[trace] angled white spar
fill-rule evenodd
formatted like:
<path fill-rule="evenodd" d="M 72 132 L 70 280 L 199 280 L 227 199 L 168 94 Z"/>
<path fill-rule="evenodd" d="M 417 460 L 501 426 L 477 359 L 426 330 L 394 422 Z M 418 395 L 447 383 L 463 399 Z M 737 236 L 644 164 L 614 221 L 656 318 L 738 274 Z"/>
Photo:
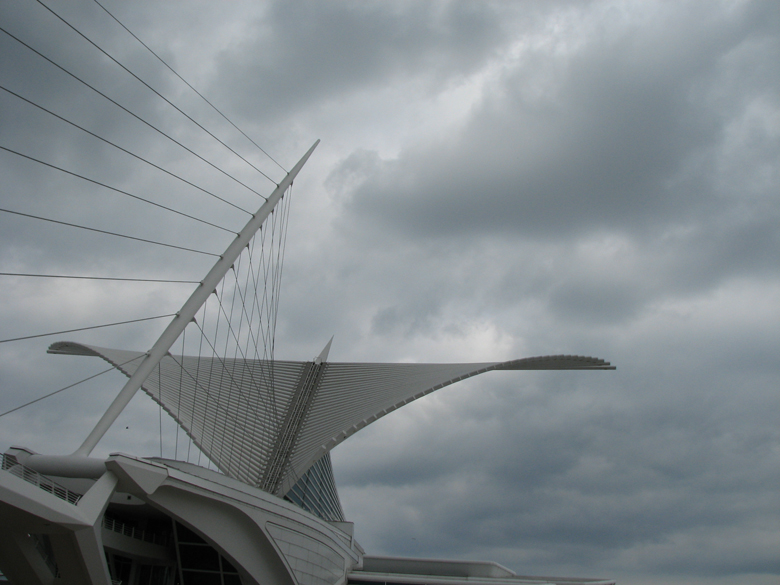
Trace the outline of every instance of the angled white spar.
<path fill-rule="evenodd" d="M 137 391 L 175 342 L 205 302 L 276 205 L 319 143 L 318 139 L 286 176 L 237 236 L 206 276 L 156 342 L 81 446 L 73 455 L 88 456 Z"/>

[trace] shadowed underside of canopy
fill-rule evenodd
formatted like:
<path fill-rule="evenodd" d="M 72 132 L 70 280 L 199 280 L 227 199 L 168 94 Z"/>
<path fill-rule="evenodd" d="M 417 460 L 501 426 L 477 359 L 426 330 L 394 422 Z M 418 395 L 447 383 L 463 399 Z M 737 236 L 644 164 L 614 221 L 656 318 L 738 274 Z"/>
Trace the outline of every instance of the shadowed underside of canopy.
<path fill-rule="evenodd" d="M 393 410 L 443 387 L 475 375 L 494 370 L 612 369 L 609 363 L 597 358 L 574 356 L 546 356 L 491 363 L 426 364 L 346 363 L 222 359 L 198 357 L 175 358 L 167 354 L 141 387 L 171 415 L 215 465 L 226 475 L 278 495 L 286 494 L 313 465 L 343 440 Z M 71 342 L 58 342 L 49 347 L 49 353 L 100 356 L 130 377 L 145 353 L 94 347 Z"/>

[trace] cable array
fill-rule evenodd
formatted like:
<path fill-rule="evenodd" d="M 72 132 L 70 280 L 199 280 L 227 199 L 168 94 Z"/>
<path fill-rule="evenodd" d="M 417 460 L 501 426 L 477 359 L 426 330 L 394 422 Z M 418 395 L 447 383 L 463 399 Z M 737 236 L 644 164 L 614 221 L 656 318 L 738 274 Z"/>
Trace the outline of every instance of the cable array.
<path fill-rule="evenodd" d="M 222 425 L 218 432 L 208 434 L 211 443 L 196 446 L 221 462 L 220 470 L 232 475 L 239 464 L 233 455 L 242 449 L 235 446 L 237 442 L 260 444 L 259 431 L 270 436 L 278 433 L 281 419 L 275 391 L 274 372 L 275 335 L 291 195 L 289 191 L 205 304 L 190 327 L 195 329 L 188 351 L 183 337 L 178 359 L 179 371 L 179 389 L 185 383 L 196 386 L 193 402 L 204 401 L 214 409 L 201 412 L 202 420 L 192 423 L 201 428 L 210 424 L 207 418 L 227 417 L 227 411 L 219 406 L 227 401 L 237 402 L 242 416 L 230 420 L 230 425 Z M 200 363 L 202 359 L 210 364 L 204 379 L 199 378 L 201 372 Z M 196 360 L 194 376 L 184 365 L 186 359 Z M 250 423 L 250 419 L 265 421 L 261 429 Z M 175 420 L 181 420 L 181 411 L 172 413 Z M 177 439 L 174 453 L 179 452 Z M 179 399 L 177 409 L 182 406 Z"/>
<path fill-rule="evenodd" d="M 267 423 L 264 431 L 251 431 L 274 433 L 280 422 L 274 389 L 274 365 L 275 336 L 291 188 L 208 300 L 179 340 L 179 346 L 164 358 L 178 367 L 180 389 L 185 380 L 205 396 L 229 388 L 230 399 L 242 402 L 241 419 L 232 423 L 243 429 L 249 419 L 261 419 Z M 0 25 L 0 33 L 41 64 L 61 73 L 120 115 L 125 115 L 192 158 L 203 163 L 226 180 L 262 198 L 267 198 L 233 171 L 236 165 L 217 161 L 181 137 L 163 129 L 154 121 L 110 94 L 111 90 L 78 74 L 60 59 L 47 54 L 16 31 L 8 29 Z M 136 148 L 129 147 L 51 107 L 0 79 L 0 87 L 6 96 L 46 119 L 78 133 L 98 146 L 143 166 L 151 172 L 174 180 L 186 190 L 207 195 L 215 201 L 250 215 L 250 211 L 219 193 L 219 189 L 201 184 L 202 178 L 191 178 L 155 158 L 154 152 L 140 154 Z M 74 33 L 94 51 L 103 67 L 112 67 L 126 75 L 142 90 L 172 109 L 190 125 L 220 147 L 240 165 L 246 166 L 265 180 L 276 184 L 275 180 L 182 107 L 74 24 L 42 1 L 36 1 L 65 30 Z M 184 221 L 230 233 L 236 232 L 210 219 L 191 214 L 161 202 L 157 194 L 141 195 L 121 186 L 95 177 L 62 163 L 10 144 L 0 144 L 3 153 L 24 159 L 54 175 L 68 176 L 113 193 L 139 201 L 153 210 L 174 214 Z M 1 208 L 4 215 L 24 218 L 201 255 L 221 256 L 215 252 L 63 220 L 24 209 Z M 280 169 L 286 170 L 220 110 L 100 3 L 95 0 L 97 6 L 201 100 Z M 158 283 L 200 283 L 196 280 L 63 274 L 36 271 L 0 271 L 0 276 Z M 223 461 L 236 440 L 253 441 L 257 436 L 236 437 L 223 431 L 213 437 L 210 445 L 195 445 L 191 436 L 186 449 L 187 461 L 197 453 L 199 462 L 203 451 L 218 454 Z M 134 323 L 174 316 L 169 314 L 0 340 L 1 343 Z M 7 414 L 76 386 L 78 382 L 3 413 Z M 187 406 L 180 400 L 175 408 L 164 408 L 176 421 Z M 224 396 L 214 396 L 212 411 L 206 415 L 219 417 L 219 405 Z M 204 371 L 198 366 L 204 359 L 222 366 Z M 243 364 L 245 376 L 233 378 L 236 363 Z M 179 434 L 177 428 L 172 454 L 179 457 Z M 156 384 L 162 386 L 161 369 L 157 370 Z M 162 421 L 160 417 L 160 452 L 162 456 Z M 254 366 L 258 362 L 265 364 L 261 369 Z M 228 469 L 235 464 L 228 458 Z M 185 362 L 194 366 L 185 369 Z"/>
<path fill-rule="evenodd" d="M 1 85 L 0 89 L 59 120 L 118 150 L 125 153 L 149 166 L 162 172 L 175 179 L 247 214 L 251 215 L 252 213 L 202 187 L 168 170 L 129 150 L 124 148 L 109 140 L 60 115 L 25 97 Z M 48 164 L 41 161 L 28 157 L 10 149 L 4 149 L 45 165 Z M 67 173 L 64 169 L 60 169 Z"/>
<path fill-rule="evenodd" d="M 93 0 L 102 9 L 151 54 L 158 60 L 180 80 L 191 90 L 196 94 L 208 105 L 261 152 L 283 171 L 287 172 L 288 170 L 278 162 L 230 119 L 218 108 L 200 92 L 194 87 L 153 50 L 120 21 L 114 14 L 109 11 L 97 0 Z"/>
<path fill-rule="evenodd" d="M 276 184 L 270 177 L 233 149 L 167 98 L 101 47 L 85 35 L 60 15 L 44 4 L 41 0 L 37 0 L 38 3 L 70 28 L 104 55 L 139 82 L 192 123 L 244 162 L 255 170 L 272 183 Z"/>

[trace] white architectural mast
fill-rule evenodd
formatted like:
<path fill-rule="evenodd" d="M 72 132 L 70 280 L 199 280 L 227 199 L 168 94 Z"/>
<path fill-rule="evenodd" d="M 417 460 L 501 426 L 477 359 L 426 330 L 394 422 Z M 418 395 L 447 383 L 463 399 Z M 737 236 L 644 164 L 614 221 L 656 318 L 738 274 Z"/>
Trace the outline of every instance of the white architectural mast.
<path fill-rule="evenodd" d="M 156 342 L 81 446 L 73 455 L 80 456 L 88 456 L 151 373 L 188 325 L 272 211 L 319 143 L 318 139 L 286 176 L 237 236 L 206 276 Z"/>

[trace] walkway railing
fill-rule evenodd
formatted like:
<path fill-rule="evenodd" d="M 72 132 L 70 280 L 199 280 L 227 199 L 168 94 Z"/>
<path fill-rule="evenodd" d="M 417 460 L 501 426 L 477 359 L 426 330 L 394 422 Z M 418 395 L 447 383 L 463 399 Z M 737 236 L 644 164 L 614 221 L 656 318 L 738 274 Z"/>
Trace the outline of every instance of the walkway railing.
<path fill-rule="evenodd" d="M 73 492 L 35 471 L 19 463 L 13 455 L 6 454 L 2 454 L 2 470 L 10 473 L 71 504 L 76 505 L 82 495 Z"/>

